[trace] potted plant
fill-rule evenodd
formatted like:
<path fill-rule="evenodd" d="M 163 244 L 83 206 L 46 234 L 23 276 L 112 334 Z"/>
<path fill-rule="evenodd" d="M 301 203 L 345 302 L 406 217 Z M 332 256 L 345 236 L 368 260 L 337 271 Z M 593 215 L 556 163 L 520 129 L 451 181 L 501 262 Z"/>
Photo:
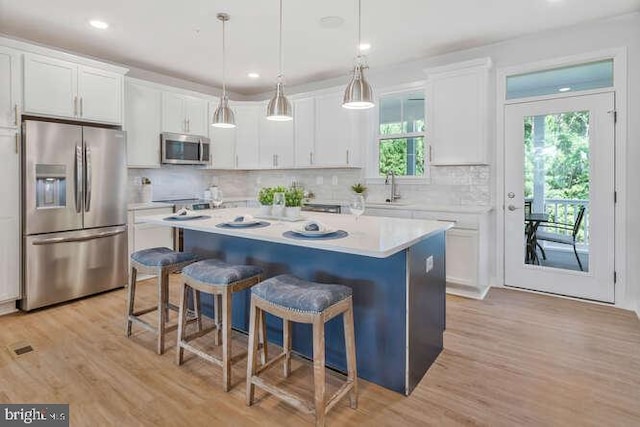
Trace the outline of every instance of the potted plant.
<path fill-rule="evenodd" d="M 271 209 L 273 202 L 274 189 L 270 187 L 264 187 L 259 190 L 258 195 L 258 201 L 260 206 L 258 214 L 264 216 L 270 216 L 271 212 Z"/>
<path fill-rule="evenodd" d="M 285 191 L 285 216 L 289 218 L 298 218 L 300 215 L 302 202 L 304 197 L 304 189 L 297 187 L 291 187 Z"/>
<path fill-rule="evenodd" d="M 366 197 L 366 195 L 367 187 L 360 183 L 357 183 L 353 185 L 352 184 L 351 188 L 353 192 L 359 195 L 362 195 L 365 199 Z"/>

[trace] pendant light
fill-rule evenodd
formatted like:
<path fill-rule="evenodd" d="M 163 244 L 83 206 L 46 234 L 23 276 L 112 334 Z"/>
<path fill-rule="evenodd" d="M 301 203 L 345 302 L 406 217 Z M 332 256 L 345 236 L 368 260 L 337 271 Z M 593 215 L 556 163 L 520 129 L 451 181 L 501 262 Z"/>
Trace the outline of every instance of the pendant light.
<path fill-rule="evenodd" d="M 361 0 L 358 0 L 358 50 L 352 78 L 345 90 L 342 106 L 348 109 L 366 109 L 374 107 L 373 92 L 371 87 L 364 77 L 364 69 L 368 68 L 365 57 L 361 53 Z"/>
<path fill-rule="evenodd" d="M 229 21 L 230 19 L 229 15 L 225 13 L 220 13 L 216 16 L 222 23 L 222 69 L 223 75 L 222 96 L 220 99 L 219 104 L 213 115 L 211 125 L 220 128 L 236 128 L 234 114 L 232 110 L 228 105 L 228 97 L 226 93 L 226 81 L 225 58 L 226 51 L 225 34 L 225 22 Z"/>
<path fill-rule="evenodd" d="M 287 121 L 292 120 L 292 108 L 289 101 L 284 94 L 284 90 L 282 66 L 283 62 L 282 43 L 282 34 L 283 12 L 282 0 L 279 1 L 280 7 L 279 13 L 280 17 L 279 27 L 279 73 L 277 78 L 276 91 L 275 95 L 270 101 L 267 108 L 267 119 L 274 121 Z"/>

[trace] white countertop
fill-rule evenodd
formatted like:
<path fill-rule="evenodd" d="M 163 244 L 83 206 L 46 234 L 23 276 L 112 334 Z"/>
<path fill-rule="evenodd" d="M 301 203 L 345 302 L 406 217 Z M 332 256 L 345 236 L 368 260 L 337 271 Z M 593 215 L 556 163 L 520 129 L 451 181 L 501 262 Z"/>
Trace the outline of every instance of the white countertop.
<path fill-rule="evenodd" d="M 366 201 L 366 207 L 369 208 L 382 209 L 430 211 L 435 212 L 471 213 L 480 214 L 489 212 L 493 210 L 492 206 L 460 205 L 435 205 L 422 203 L 408 202 L 403 202 L 401 201 L 392 203 L 378 202 L 374 202 Z"/>
<path fill-rule="evenodd" d="M 172 208 L 174 205 L 170 203 L 158 202 L 149 202 L 145 203 L 134 203 L 128 204 L 128 211 L 137 210 L 153 209 L 160 208 L 168 208 L 166 207 Z"/>
<path fill-rule="evenodd" d="M 343 214 L 311 213 L 304 212 L 303 216 L 308 219 L 316 219 L 331 228 L 345 230 L 350 234 L 346 238 L 331 240 L 301 240 L 282 237 L 284 232 L 300 226 L 302 221 L 295 222 L 268 220 L 272 225 L 262 228 L 237 229 L 219 228 L 215 225 L 232 220 L 239 215 L 250 214 L 255 215 L 258 209 L 244 208 L 231 208 L 229 209 L 198 211 L 204 215 L 211 215 L 210 219 L 199 219 L 178 221 L 164 220 L 167 215 L 154 215 L 146 217 L 141 221 L 167 226 L 231 236 L 319 249 L 378 258 L 385 258 L 405 249 L 435 233 L 445 231 L 453 226 L 452 222 L 361 216 L 357 222 L 354 216 Z"/>

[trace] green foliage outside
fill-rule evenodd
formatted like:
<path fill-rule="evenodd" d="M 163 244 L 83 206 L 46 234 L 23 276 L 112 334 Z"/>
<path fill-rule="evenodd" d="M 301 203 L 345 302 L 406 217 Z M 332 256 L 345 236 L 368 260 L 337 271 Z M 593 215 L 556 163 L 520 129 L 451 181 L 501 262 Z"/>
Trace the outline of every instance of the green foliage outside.
<path fill-rule="evenodd" d="M 424 175 L 424 137 L 417 137 L 415 138 L 403 138 L 380 140 L 379 151 L 379 171 L 380 175 L 386 175 L 387 171 L 392 171 L 398 176 L 402 176 L 411 175 L 420 176 Z M 409 175 L 408 166 L 408 159 L 412 157 L 412 161 L 415 166 L 415 172 Z M 413 140 L 415 153 L 409 151 L 409 141 Z"/>
<path fill-rule="evenodd" d="M 524 182 L 524 191 L 525 199 L 534 199 L 534 177 L 536 160 L 544 169 L 544 199 L 572 199 L 589 200 L 589 111 L 579 111 L 544 116 L 544 145 L 536 151 L 534 139 L 535 134 L 534 123 L 534 117 L 526 117 L 524 124 L 525 147 Z M 559 205 L 557 210 L 549 208 L 550 221 L 574 223 L 577 212 L 577 206 L 569 205 Z M 584 232 L 585 226 L 584 221 L 578 237 L 578 241 L 584 241 Z"/>
<path fill-rule="evenodd" d="M 409 138 L 399 138 L 381 139 L 379 147 L 379 172 L 383 177 L 388 171 L 392 171 L 398 176 L 405 176 L 409 175 L 424 176 L 424 170 L 425 161 L 424 152 L 424 136 Z M 409 132 L 424 132 L 424 120 L 415 120 L 417 121 L 389 123 L 380 124 L 380 135 L 398 135 Z M 411 174 L 408 168 L 409 158 L 415 166 L 415 170 Z M 415 145 L 412 151 L 410 150 L 412 141 Z M 411 126 L 414 129 L 406 129 Z"/>

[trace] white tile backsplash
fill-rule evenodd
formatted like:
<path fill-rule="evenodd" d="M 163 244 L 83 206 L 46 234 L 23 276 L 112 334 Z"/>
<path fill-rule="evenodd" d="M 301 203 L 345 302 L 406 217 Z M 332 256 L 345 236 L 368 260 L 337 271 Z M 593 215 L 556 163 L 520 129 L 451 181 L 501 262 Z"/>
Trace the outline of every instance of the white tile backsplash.
<path fill-rule="evenodd" d="M 348 201 L 351 194 L 351 185 L 358 182 L 364 182 L 364 169 L 316 169 L 237 171 L 221 171 L 202 169 L 186 166 L 164 166 L 158 169 L 129 169 L 129 203 L 141 202 L 141 187 L 138 179 L 144 175 L 151 180 L 153 187 L 153 200 L 202 197 L 205 190 L 212 185 L 217 185 L 223 192 L 226 197 L 251 196 L 256 194 L 260 187 L 280 185 L 288 186 L 296 180 L 307 190 L 314 193 L 317 200 Z M 432 166 L 430 183 L 416 184 L 399 184 L 398 188 L 403 201 L 411 203 L 424 203 L 438 205 L 491 206 L 491 182 L 489 166 Z M 368 200 L 384 200 L 389 192 L 389 188 L 383 184 L 369 184 L 368 189 Z"/>

